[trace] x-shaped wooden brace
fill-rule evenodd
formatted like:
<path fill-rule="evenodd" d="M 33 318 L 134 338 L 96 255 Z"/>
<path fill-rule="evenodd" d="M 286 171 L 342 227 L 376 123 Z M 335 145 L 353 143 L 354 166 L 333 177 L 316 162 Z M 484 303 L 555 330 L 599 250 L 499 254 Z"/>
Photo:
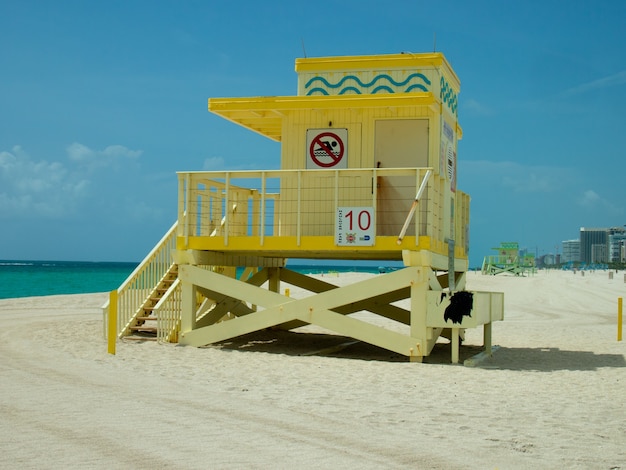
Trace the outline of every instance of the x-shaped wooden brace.
<path fill-rule="evenodd" d="M 406 268 L 390 273 L 373 277 L 353 284 L 318 293 L 302 299 L 294 299 L 275 292 L 190 265 L 180 265 L 179 276 L 183 284 L 183 305 L 192 305 L 189 301 L 185 302 L 185 296 L 194 296 L 194 286 L 216 293 L 224 298 L 230 298 L 260 306 L 263 310 L 245 314 L 234 319 L 197 328 L 192 327 L 196 323 L 190 317 L 196 313 L 183 309 L 182 329 L 180 337 L 180 343 L 198 346 L 221 341 L 245 334 L 294 321 L 298 321 L 323 327 L 340 334 L 370 343 L 407 356 L 423 356 L 419 339 L 406 335 L 345 315 L 355 310 L 356 304 L 365 307 L 368 299 L 387 296 L 391 293 L 413 286 L 421 280 L 416 268 Z"/>

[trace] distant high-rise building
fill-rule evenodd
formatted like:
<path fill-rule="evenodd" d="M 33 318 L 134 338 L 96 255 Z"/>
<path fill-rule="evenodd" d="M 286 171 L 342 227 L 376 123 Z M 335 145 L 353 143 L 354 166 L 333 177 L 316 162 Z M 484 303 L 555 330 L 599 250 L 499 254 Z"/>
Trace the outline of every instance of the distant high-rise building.
<path fill-rule="evenodd" d="M 580 232 L 580 261 L 587 264 L 600 263 L 607 263 L 609 260 L 608 256 L 609 252 L 608 241 L 608 229 L 604 228 L 591 228 L 581 227 Z"/>
<path fill-rule="evenodd" d="M 562 263 L 575 262 L 580 262 L 580 240 L 566 240 L 562 242 L 562 252 L 561 261 Z"/>
<path fill-rule="evenodd" d="M 623 262 L 624 260 L 622 254 L 623 248 L 626 244 L 626 230 L 622 227 L 617 227 L 608 229 L 609 260 L 609 261 L 614 262 Z"/>
<path fill-rule="evenodd" d="M 604 263 L 608 263 L 609 258 L 608 253 L 607 245 L 599 243 L 600 244 L 593 244 L 591 248 L 591 264 Z"/>

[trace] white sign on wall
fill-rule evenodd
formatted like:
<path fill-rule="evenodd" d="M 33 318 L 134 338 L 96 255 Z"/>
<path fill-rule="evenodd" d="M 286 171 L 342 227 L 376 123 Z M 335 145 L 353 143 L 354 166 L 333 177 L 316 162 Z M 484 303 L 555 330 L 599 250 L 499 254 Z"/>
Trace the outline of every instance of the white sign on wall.
<path fill-rule="evenodd" d="M 307 129 L 306 148 L 307 156 L 306 169 L 342 169 L 347 168 L 347 145 L 348 131 L 344 128 L 331 128 L 327 129 Z"/>
<path fill-rule="evenodd" d="M 450 182 L 450 188 L 454 193 L 456 190 L 456 152 L 455 133 L 451 125 L 444 120 L 442 129 L 441 142 L 440 171 L 443 175 L 443 167 L 445 167 L 445 174 Z"/>
<path fill-rule="evenodd" d="M 339 207 L 337 211 L 335 238 L 336 246 L 373 246 L 375 243 L 375 228 L 374 211 L 372 207 Z"/>

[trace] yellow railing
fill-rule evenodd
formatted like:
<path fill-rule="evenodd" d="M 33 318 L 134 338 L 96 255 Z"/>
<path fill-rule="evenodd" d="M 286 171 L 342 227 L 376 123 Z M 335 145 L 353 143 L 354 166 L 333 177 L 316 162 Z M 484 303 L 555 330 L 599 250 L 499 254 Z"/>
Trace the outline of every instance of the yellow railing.
<path fill-rule="evenodd" d="M 153 311 L 157 319 L 157 341 L 161 343 L 178 341 L 178 333 L 180 329 L 181 307 L 181 294 L 180 281 L 178 278 L 169 290 L 156 305 Z"/>
<path fill-rule="evenodd" d="M 242 171 L 222 172 L 179 172 L 178 227 L 179 247 L 187 247 L 191 238 L 211 237 L 212 246 L 219 243 L 228 248 L 229 238 L 238 239 L 245 237 L 263 246 L 267 237 L 295 237 L 298 247 L 303 236 L 325 237 L 334 236 L 337 210 L 341 207 L 368 207 L 374 210 L 377 237 L 398 237 L 421 182 L 429 168 L 369 168 L 371 169 Z M 455 245 L 465 250 L 467 243 L 467 227 L 469 223 L 469 197 L 460 191 L 454 192 L 456 200 L 454 212 L 455 224 L 452 237 L 450 233 L 450 221 L 452 214 L 445 190 L 449 182 L 444 178 L 436 175 L 431 177 L 407 232 L 407 236 L 431 238 L 433 244 L 444 244 L 448 238 L 455 238 Z"/>
<path fill-rule="evenodd" d="M 168 272 L 173 263 L 173 251 L 176 245 L 176 234 L 178 223 L 177 221 L 168 231 L 152 250 L 122 284 L 117 290 L 118 294 L 117 313 L 117 334 L 119 338 L 124 335 L 139 310 L 155 288 Z M 106 325 L 109 308 L 108 300 L 103 306 L 103 324 Z"/>

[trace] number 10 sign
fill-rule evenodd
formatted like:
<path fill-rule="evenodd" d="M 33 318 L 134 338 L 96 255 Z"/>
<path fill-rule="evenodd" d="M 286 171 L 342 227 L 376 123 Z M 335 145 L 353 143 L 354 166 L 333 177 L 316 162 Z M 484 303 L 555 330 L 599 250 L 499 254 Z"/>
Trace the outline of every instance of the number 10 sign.
<path fill-rule="evenodd" d="M 336 246 L 370 246 L 374 245 L 375 239 L 375 224 L 373 207 L 339 207 L 337 211 L 335 238 Z"/>

